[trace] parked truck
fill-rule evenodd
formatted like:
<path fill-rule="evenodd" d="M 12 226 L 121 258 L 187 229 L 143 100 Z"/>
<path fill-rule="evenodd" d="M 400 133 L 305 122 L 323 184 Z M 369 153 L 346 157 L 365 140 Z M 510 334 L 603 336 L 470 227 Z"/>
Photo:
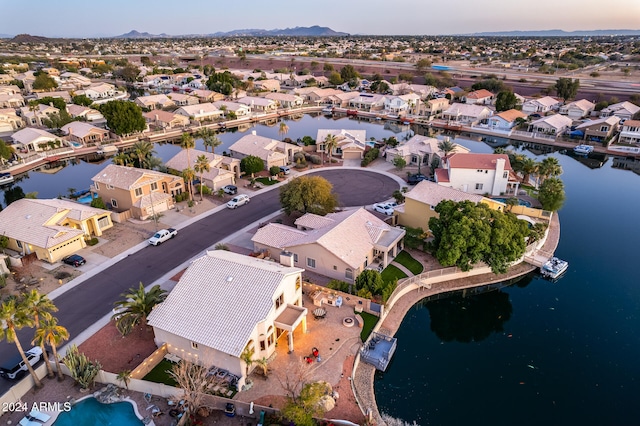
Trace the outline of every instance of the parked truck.
<path fill-rule="evenodd" d="M 177 234 L 177 230 L 173 228 L 163 229 L 156 232 L 149 240 L 149 244 L 156 246 L 170 239 L 175 237 Z"/>

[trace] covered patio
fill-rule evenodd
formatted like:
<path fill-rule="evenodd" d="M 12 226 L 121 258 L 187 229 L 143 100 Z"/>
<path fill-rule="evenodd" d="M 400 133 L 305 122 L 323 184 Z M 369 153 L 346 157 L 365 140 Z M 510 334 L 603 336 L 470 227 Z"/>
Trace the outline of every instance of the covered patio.
<path fill-rule="evenodd" d="M 288 350 L 290 354 L 294 349 L 294 330 L 301 324 L 303 333 L 307 333 L 306 315 L 307 317 L 307 309 L 299 306 L 288 304 L 284 311 L 275 319 L 274 324 L 277 329 L 283 330 L 288 332 Z"/>

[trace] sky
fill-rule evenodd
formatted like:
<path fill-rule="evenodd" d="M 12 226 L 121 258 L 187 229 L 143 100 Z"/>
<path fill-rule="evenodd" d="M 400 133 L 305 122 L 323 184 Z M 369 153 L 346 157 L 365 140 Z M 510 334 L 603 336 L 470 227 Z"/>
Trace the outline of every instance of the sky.
<path fill-rule="evenodd" d="M 170 0 L 110 0 L 102 2 L 82 0 L 31 0 L 27 3 L 11 0 L 0 0 L 0 35 L 28 34 L 50 37 L 106 37 L 119 35 L 134 30 L 156 34 L 165 33 L 171 35 L 204 34 L 250 28 L 271 30 L 299 26 L 303 27 L 317 25 L 352 34 L 391 35 L 438 35 L 501 31 L 561 29 L 567 31 L 605 29 L 640 29 L 640 0 L 539 0 L 532 2 L 509 0 L 324 0 L 320 1 L 270 0 L 193 0 L 183 3 Z"/>

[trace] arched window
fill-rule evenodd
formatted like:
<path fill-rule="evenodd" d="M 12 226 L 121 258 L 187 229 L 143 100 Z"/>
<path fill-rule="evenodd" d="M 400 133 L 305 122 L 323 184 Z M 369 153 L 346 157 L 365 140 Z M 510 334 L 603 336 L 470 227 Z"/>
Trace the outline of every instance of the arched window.
<path fill-rule="evenodd" d="M 345 273 L 345 278 L 351 280 L 353 279 L 353 270 L 350 268 L 346 268 Z"/>

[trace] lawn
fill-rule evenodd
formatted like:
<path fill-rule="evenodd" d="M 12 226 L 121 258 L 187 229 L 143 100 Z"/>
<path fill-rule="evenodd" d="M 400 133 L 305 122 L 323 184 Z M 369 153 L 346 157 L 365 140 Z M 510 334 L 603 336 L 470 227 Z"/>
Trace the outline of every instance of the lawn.
<path fill-rule="evenodd" d="M 277 179 L 269 180 L 269 178 L 267 177 L 257 177 L 259 178 L 255 178 L 255 181 L 267 186 L 272 185 L 279 183 L 279 180 Z"/>
<path fill-rule="evenodd" d="M 171 369 L 175 364 L 171 362 L 166 359 L 162 359 L 160 363 L 153 368 L 143 379 L 149 381 L 157 383 L 163 383 L 170 386 L 176 386 L 177 382 L 166 371 Z"/>
<path fill-rule="evenodd" d="M 359 313 L 365 322 L 361 331 L 361 338 L 362 342 L 365 342 L 371 333 L 379 318 L 375 315 L 364 312 Z M 358 315 L 358 313 L 355 314 Z"/>
<path fill-rule="evenodd" d="M 384 282 L 387 283 L 391 282 L 395 279 L 400 279 L 408 277 L 405 273 L 398 268 L 392 265 L 389 265 L 382 271 L 381 276 Z"/>
<path fill-rule="evenodd" d="M 412 257 L 408 252 L 403 250 L 395 257 L 394 261 L 401 264 L 415 275 L 420 274 L 424 268 L 422 264 L 417 260 Z"/>

